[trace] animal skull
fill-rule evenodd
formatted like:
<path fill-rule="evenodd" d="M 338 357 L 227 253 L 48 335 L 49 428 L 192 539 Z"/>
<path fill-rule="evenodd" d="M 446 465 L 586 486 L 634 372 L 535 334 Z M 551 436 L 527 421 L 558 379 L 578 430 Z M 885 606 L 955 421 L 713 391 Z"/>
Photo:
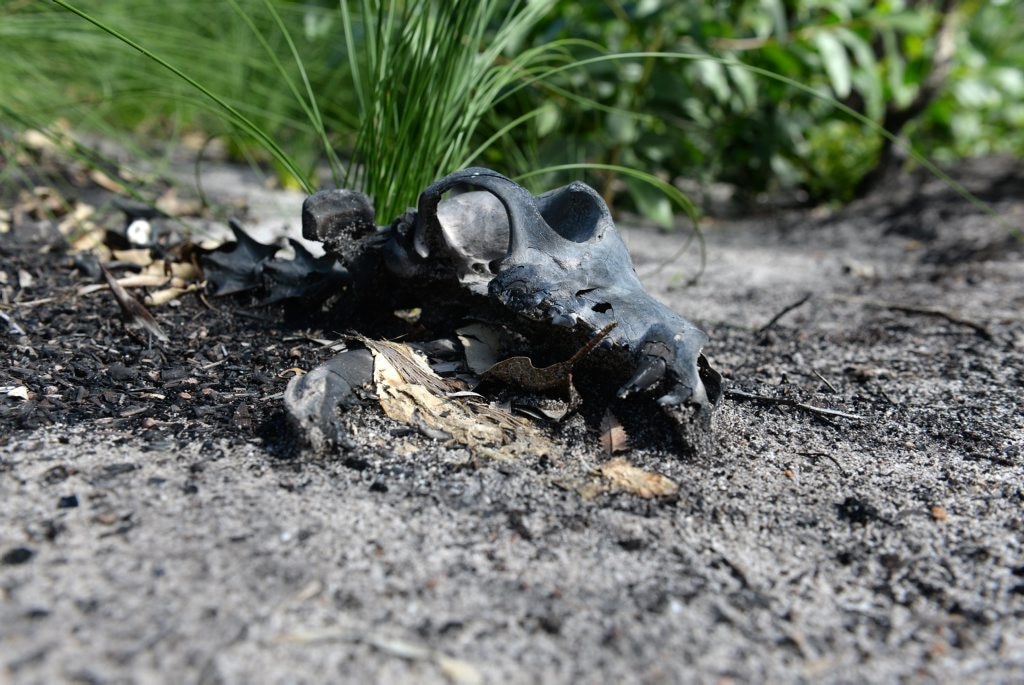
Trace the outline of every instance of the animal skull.
<path fill-rule="evenodd" d="M 606 334 L 586 361 L 592 371 L 579 377 L 597 379 L 616 398 L 654 399 L 677 424 L 686 441 L 693 442 L 693 429 L 706 432 L 708 419 L 721 394 L 721 379 L 701 354 L 707 335 L 648 294 L 638 279 L 627 250 L 599 193 L 579 181 L 537 196 L 502 175 L 484 168 L 471 168 L 448 175 L 421 192 L 417 208 L 396 220 L 390 227 L 362 239 L 357 249 L 346 249 L 336 240 L 336 255 L 354 272 L 372 263 L 374 288 L 382 289 L 380 261 L 366 260 L 366 253 L 378 253 L 394 281 L 386 288 L 412 290 L 426 302 L 444 292 L 440 307 L 485 320 L 498 320 L 527 337 L 529 357 L 543 357 L 546 350 L 575 350 L 604 330 Z M 322 227 L 334 220 L 324 193 L 342 193 L 337 205 L 352 214 L 352 191 L 324 191 L 306 200 L 309 206 L 318 208 L 319 219 L 304 222 L 305 235 L 332 244 Z"/>
<path fill-rule="evenodd" d="M 718 399 L 718 378 L 704 362 L 704 375 L 715 385 L 710 396 L 702 376 L 700 351 L 708 336 L 649 295 L 637 277 L 628 252 L 599 193 L 579 181 L 536 197 L 504 176 L 483 168 L 472 168 L 449 175 L 423 191 L 412 227 L 396 233 L 389 245 L 389 265 L 397 274 L 421 271 L 432 262 L 445 264 L 470 291 L 481 292 L 485 286 L 488 297 L 517 317 L 552 326 L 553 336 L 560 330 L 595 334 L 609 324 L 617 324 L 602 344 L 632 358 L 633 372 L 617 393 L 620 398 L 636 393 L 658 393 L 660 405 L 688 404 L 707 409 Z M 483 189 L 442 200 L 443 194 L 460 186 Z"/>

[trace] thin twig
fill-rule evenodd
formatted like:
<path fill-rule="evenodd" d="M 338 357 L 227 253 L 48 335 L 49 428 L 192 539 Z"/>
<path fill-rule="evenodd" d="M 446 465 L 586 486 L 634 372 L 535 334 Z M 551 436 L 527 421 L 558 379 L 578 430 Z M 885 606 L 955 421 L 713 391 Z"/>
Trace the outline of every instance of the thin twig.
<path fill-rule="evenodd" d="M 149 336 L 154 337 L 162 342 L 166 342 L 170 339 L 162 330 L 157 321 L 149 311 L 123 287 L 119 283 L 106 268 L 101 267 L 102 272 L 116 301 L 120 307 L 125 318 L 128 323 L 143 328 Z"/>
<path fill-rule="evenodd" d="M 832 456 L 823 452 L 798 452 L 802 456 L 811 457 L 816 459 L 819 457 L 823 457 L 833 463 L 843 477 L 848 477 L 847 473 L 840 463 Z"/>
<path fill-rule="evenodd" d="M 783 317 L 787 314 L 798 308 L 810 300 L 813 294 L 814 293 L 808 293 L 795 302 L 786 306 L 780 311 L 767 323 L 754 331 L 757 334 L 763 334 L 771 328 Z"/>
<path fill-rule="evenodd" d="M 0 310 L 0 317 L 8 326 L 10 333 L 18 336 L 22 336 L 27 334 L 24 328 L 18 324 L 15 320 Z"/>
<path fill-rule="evenodd" d="M 806 404 L 789 398 L 781 398 L 743 392 L 736 390 L 727 390 L 724 395 L 731 400 L 762 402 L 772 404 L 794 407 L 823 417 L 836 417 L 859 421 L 865 420 L 863 416 Z"/>
<path fill-rule="evenodd" d="M 993 340 L 993 335 L 986 325 L 972 320 L 966 319 L 950 312 L 938 308 L 865 299 L 865 298 L 834 295 L 834 299 L 867 306 L 910 314 L 936 317 L 943 319 L 952 324 L 968 327 L 984 339 Z"/>
<path fill-rule="evenodd" d="M 972 329 L 980 336 L 986 340 L 992 340 L 992 332 L 983 324 L 963 318 L 951 313 L 937 308 L 907 305 L 891 304 L 882 303 L 881 306 L 889 310 L 912 314 L 931 316 L 941 318 L 953 324 L 965 326 Z"/>
<path fill-rule="evenodd" d="M 54 302 L 59 300 L 59 297 L 48 297 L 29 301 L 14 302 L 11 306 L 20 308 L 37 306 Z"/>
<path fill-rule="evenodd" d="M 839 392 L 836 387 L 821 374 L 817 370 L 812 369 L 812 373 L 823 383 L 835 394 L 838 394 Z"/>

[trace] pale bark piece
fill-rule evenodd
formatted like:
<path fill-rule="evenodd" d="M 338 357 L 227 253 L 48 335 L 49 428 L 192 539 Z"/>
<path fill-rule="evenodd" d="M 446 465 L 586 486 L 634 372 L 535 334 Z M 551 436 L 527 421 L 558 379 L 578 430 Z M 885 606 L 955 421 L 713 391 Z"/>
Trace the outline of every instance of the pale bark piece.
<path fill-rule="evenodd" d="M 672 496 L 678 493 L 679 485 L 664 475 L 648 471 L 632 465 L 621 457 L 606 462 L 599 467 L 599 472 L 613 490 L 625 492 L 647 499 Z"/>
<path fill-rule="evenodd" d="M 546 436 L 525 419 L 472 396 L 452 396 L 457 390 L 456 386 L 435 374 L 423 356 L 406 344 L 359 338 L 374 355 L 373 380 L 377 396 L 385 413 L 392 418 L 415 427 L 430 437 L 453 440 L 486 457 L 498 459 L 513 459 L 529 456 L 555 455 L 555 447 Z"/>

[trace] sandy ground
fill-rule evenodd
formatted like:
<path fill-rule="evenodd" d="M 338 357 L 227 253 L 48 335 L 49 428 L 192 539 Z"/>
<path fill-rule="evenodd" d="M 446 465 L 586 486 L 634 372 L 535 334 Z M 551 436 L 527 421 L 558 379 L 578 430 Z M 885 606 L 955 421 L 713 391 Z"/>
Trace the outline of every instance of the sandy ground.
<path fill-rule="evenodd" d="M 710 331 L 708 354 L 736 391 L 770 396 L 858 415 L 859 419 L 820 415 L 797 407 L 735 399 L 724 401 L 715 418 L 715 455 L 690 459 L 658 449 L 636 449 L 624 456 L 681 484 L 678 496 L 656 501 L 618 493 L 585 499 L 573 485 L 605 459 L 594 432 L 581 425 L 566 428 L 560 460 L 496 464 L 409 432 L 368 410 L 356 417 L 358 450 L 332 456 L 291 450 L 279 424 L 226 437 L 197 420 L 170 438 L 95 420 L 24 428 L 8 423 L 0 451 L 0 682 L 384 683 L 797 682 L 1018 682 L 1024 679 L 1024 309 L 1024 257 L 1001 225 L 931 182 L 857 204 L 840 213 L 780 214 L 708 225 L 708 270 L 697 286 L 679 289 L 694 267 L 692 256 L 652 274 L 658 261 L 680 244 L 680 236 L 630 228 L 625 237 L 652 292 Z M 1024 224 L 1024 176 L 1019 168 L 978 179 L 1005 222 Z M 810 298 L 761 332 L 772 317 L 809 294 Z"/>

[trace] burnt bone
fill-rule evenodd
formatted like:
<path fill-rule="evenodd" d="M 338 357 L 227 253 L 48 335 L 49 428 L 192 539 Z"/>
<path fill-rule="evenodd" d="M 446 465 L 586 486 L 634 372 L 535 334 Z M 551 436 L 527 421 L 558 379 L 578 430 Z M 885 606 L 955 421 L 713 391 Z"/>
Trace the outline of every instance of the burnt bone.
<path fill-rule="evenodd" d="M 315 368 L 307 374 L 294 377 L 289 383 L 284 394 L 284 402 L 290 419 L 297 430 L 315 450 L 320 451 L 336 446 L 347 447 L 347 438 L 342 433 L 335 412 L 335 407 L 347 408 L 360 402 L 355 395 L 355 390 L 372 382 L 373 358 L 367 349 L 345 351 Z"/>
<path fill-rule="evenodd" d="M 721 378 L 700 353 L 708 337 L 698 328 L 649 295 L 639 281 L 626 248 L 599 193 L 578 182 L 537 196 L 495 171 L 473 167 L 450 175 L 423 190 L 416 211 L 409 211 L 387 228 L 371 233 L 366 224 L 373 211 L 368 198 L 352 191 L 327 191 L 307 199 L 305 235 L 324 239 L 326 251 L 347 266 L 353 278 L 348 298 L 364 304 L 345 304 L 351 312 L 398 306 L 421 306 L 425 315 L 419 323 L 438 336 L 447 336 L 462 317 L 501 323 L 527 340 L 523 353 L 540 362 L 562 360 L 612 323 L 616 324 L 573 376 L 584 396 L 602 401 L 657 402 L 689 446 L 706 445 L 710 416 L 721 395 Z"/>
<path fill-rule="evenodd" d="M 616 392 L 620 399 L 638 393 L 656 396 L 662 405 L 689 405 L 699 412 L 710 411 L 720 396 L 719 375 L 704 363 L 703 372 L 697 362 L 708 337 L 699 329 L 650 296 L 639 281 L 626 248 L 600 195 L 587 185 L 577 182 L 536 197 L 504 176 L 484 168 L 472 168 L 449 175 L 426 189 L 421 195 L 414 225 L 395 235 L 388 247 L 388 265 L 396 272 L 454 276 L 470 290 L 478 291 L 484 282 L 489 300 L 518 318 L 545 327 L 549 334 L 538 342 L 554 338 L 588 339 L 609 324 L 617 324 L 598 347 L 622 359 L 631 374 Z M 445 193 L 460 187 L 479 188 L 494 196 L 504 209 L 504 218 L 495 209 L 494 202 L 474 192 L 442 202 Z M 480 211 L 451 211 L 451 203 L 475 204 Z"/>

